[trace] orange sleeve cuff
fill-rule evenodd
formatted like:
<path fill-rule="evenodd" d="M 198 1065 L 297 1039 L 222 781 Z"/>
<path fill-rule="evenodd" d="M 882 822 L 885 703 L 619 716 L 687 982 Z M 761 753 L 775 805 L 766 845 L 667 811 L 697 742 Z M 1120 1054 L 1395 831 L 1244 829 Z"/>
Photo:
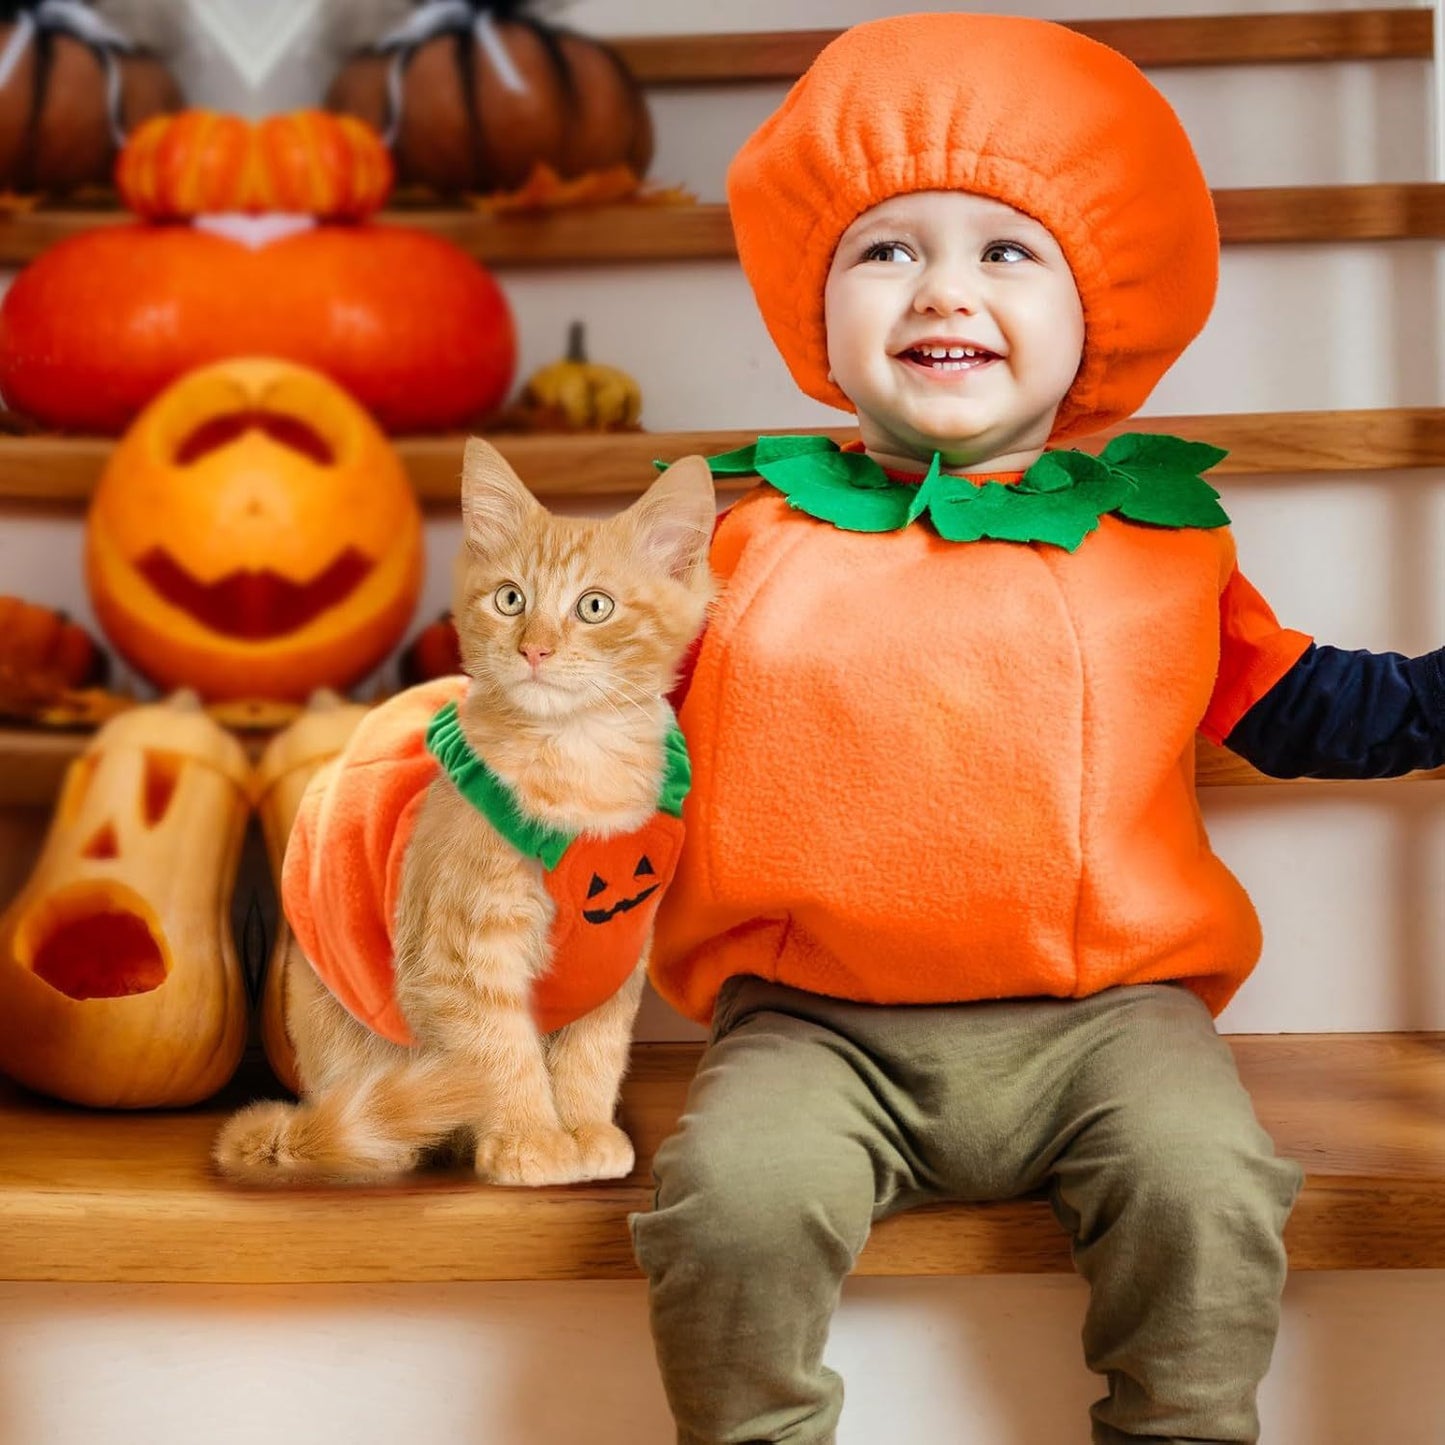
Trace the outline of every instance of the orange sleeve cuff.
<path fill-rule="evenodd" d="M 1220 597 L 1220 660 L 1214 691 L 1198 731 L 1209 741 L 1219 746 L 1248 711 L 1290 670 L 1314 640 L 1305 633 L 1281 627 L 1267 602 L 1237 568 L 1231 574 Z"/>

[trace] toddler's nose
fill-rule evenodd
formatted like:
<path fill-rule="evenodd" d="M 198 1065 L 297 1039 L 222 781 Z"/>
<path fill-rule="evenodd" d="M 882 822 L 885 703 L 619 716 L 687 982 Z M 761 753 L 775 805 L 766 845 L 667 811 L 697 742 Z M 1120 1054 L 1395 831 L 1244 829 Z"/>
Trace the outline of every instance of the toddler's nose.
<path fill-rule="evenodd" d="M 914 308 L 916 312 L 950 316 L 958 313 L 971 314 L 977 309 L 978 299 L 972 281 L 961 272 L 930 268 L 920 281 L 915 295 Z"/>

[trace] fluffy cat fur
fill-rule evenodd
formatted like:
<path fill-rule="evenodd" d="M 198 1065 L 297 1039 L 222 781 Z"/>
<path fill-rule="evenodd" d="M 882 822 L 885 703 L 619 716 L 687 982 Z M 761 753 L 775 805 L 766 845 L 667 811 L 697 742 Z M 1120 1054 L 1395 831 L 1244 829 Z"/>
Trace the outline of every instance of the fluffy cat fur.
<path fill-rule="evenodd" d="M 537 864 L 516 852 L 442 775 L 429 786 L 404 863 L 394 934 L 397 997 L 418 1044 L 400 1048 L 353 1019 L 306 966 L 291 969 L 286 1012 L 304 1090 L 300 1104 L 264 1101 L 234 1115 L 217 1139 L 213 1157 L 224 1175 L 253 1184 L 295 1180 L 373 1182 L 401 1176 L 442 1144 L 469 1150 L 478 1175 L 494 1184 L 535 1185 L 624 1176 L 634 1164 L 632 1144 L 613 1118 L 646 968 L 646 954 L 629 981 L 605 1004 L 553 1034 L 540 1036 L 529 1012 L 530 981 L 546 969 L 552 908 Z M 701 457 L 677 461 L 630 509 L 603 521 L 553 516 L 538 504 L 494 449 L 475 438 L 467 445 L 463 481 L 464 548 L 457 564 L 454 613 L 469 685 L 459 713 L 464 735 L 533 817 L 569 831 L 608 834 L 638 828 L 655 809 L 671 715 L 664 700 L 687 648 L 702 626 L 713 585 L 706 558 L 715 514 L 711 476 Z M 602 589 L 617 603 L 606 623 L 583 623 L 573 610 L 582 593 Z M 524 613 L 506 617 L 493 601 L 502 583 L 515 584 L 528 599 Z"/>

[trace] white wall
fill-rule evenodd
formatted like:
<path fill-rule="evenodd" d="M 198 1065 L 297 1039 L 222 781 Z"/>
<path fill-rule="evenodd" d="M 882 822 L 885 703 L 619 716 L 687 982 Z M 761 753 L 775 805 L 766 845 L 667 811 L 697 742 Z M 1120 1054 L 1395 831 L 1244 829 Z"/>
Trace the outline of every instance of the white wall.
<path fill-rule="evenodd" d="M 650 1357 L 640 1284 L 260 1290 L 0 1285 L 0 1445 L 376 1442 L 414 1437 L 441 1445 L 662 1445 L 671 1435 Z M 1445 1028 L 1444 795 L 1436 785 L 1209 790 L 1205 805 L 1216 845 L 1255 894 L 1268 937 L 1264 961 L 1223 1021 L 1233 1031 Z M 1229 249 L 1215 319 L 1145 408 L 1154 414 L 1433 405 L 1444 399 L 1442 247 L 1403 244 Z M 838 1320 L 833 1357 L 850 1380 L 843 1445 L 1083 1445 L 1083 1408 L 1096 1389 L 1077 1359 L 1083 1287 L 1067 1278 L 852 1282 Z M 1445 640 L 1445 474 L 1422 472 L 1385 477 L 1238 479 L 1224 485 L 1245 568 L 1287 621 L 1338 645 L 1422 651 Z M 503 275 L 521 326 L 521 374 L 557 354 L 570 318 L 586 319 L 593 355 L 626 366 L 642 379 L 650 428 L 837 424 L 837 414 L 795 397 L 731 264 L 695 263 Z M 1431 1445 L 1445 1436 L 1445 1385 L 1437 1361 L 1445 1275 L 1298 1275 L 1289 1284 L 1280 1353 L 1265 1392 L 1266 1440 L 1286 1445 Z M 1215 186 L 1429 179 L 1429 67 L 1396 63 L 1160 72 L 1154 77 L 1182 112 Z M 835 26 L 897 9 L 879 0 L 577 0 L 568 23 L 601 34 Z M 717 199 L 728 154 L 782 92 L 762 86 L 741 91 L 659 95 L 656 178 Z M 88 612 L 79 582 L 76 518 L 0 512 L 0 588 Z M 1273 0 L 1081 5 L 992 5 L 1058 17 L 1324 8 Z M 456 525 L 443 517 L 428 526 L 433 568 L 419 618 L 441 609 Z M 682 1036 L 688 1029 L 653 1001 L 639 1030 L 645 1038 Z"/>

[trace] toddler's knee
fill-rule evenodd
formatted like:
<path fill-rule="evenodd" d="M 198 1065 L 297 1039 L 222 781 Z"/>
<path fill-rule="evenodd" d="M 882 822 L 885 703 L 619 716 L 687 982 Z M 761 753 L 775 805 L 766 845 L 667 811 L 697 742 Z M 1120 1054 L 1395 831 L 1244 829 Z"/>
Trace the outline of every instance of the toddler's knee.
<path fill-rule="evenodd" d="M 1143 1225 L 1176 1243 L 1194 1239 L 1203 1248 L 1214 1246 L 1247 1252 L 1255 1248 L 1284 1265 L 1280 1237 L 1303 1176 L 1297 1164 L 1276 1156 L 1267 1138 L 1257 1130 L 1245 1135 L 1179 1133 L 1168 1140 L 1156 1140 L 1136 1157 L 1128 1190 L 1128 1209 Z"/>
<path fill-rule="evenodd" d="M 665 1260 L 685 1264 L 701 1276 L 732 1274 L 755 1278 L 781 1277 L 809 1261 L 842 1275 L 847 1272 L 866 1237 L 872 1206 L 871 1176 L 839 1177 L 854 1171 L 821 1169 L 798 1158 L 755 1148 L 740 1156 L 710 1151 L 705 1146 L 674 1150 L 669 1146 L 660 1151 L 655 1165 L 658 1187 L 654 1211 L 632 1217 L 633 1235 L 640 1263 L 650 1275 Z"/>

